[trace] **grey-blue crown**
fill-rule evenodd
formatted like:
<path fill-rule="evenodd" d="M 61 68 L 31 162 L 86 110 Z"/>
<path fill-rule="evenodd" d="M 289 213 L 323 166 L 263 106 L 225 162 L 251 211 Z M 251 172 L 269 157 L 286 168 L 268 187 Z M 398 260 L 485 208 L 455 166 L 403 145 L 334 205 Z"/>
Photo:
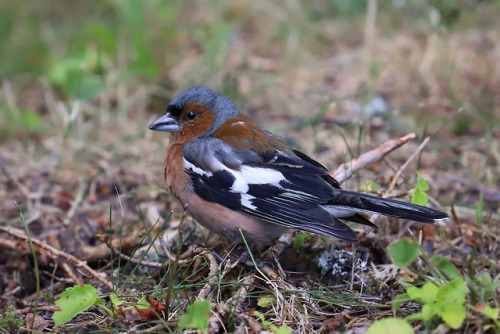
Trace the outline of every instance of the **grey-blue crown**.
<path fill-rule="evenodd" d="M 235 104 L 228 98 L 220 94 L 205 86 L 193 86 L 181 92 L 170 102 L 169 109 L 172 107 L 181 109 L 186 105 L 190 103 L 199 103 L 214 111 L 215 115 L 214 123 L 210 130 L 209 129 L 205 135 L 211 135 L 229 119 L 236 116 L 240 113 Z"/>

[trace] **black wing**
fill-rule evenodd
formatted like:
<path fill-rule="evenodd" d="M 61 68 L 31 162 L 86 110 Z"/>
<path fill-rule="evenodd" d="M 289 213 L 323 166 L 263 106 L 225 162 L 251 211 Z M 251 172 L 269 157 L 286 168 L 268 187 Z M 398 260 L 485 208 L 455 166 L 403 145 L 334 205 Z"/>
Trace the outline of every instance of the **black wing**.
<path fill-rule="evenodd" d="M 296 156 L 279 151 L 272 152 L 234 151 L 228 145 L 217 139 L 210 138 L 184 149 L 186 171 L 189 175 L 195 192 L 205 200 L 217 203 L 261 220 L 291 228 L 317 233 L 350 241 L 357 241 L 355 233 L 321 206 L 332 199 L 334 189 L 339 187 L 334 179 L 328 176 L 327 171 L 322 165 L 302 154 Z"/>

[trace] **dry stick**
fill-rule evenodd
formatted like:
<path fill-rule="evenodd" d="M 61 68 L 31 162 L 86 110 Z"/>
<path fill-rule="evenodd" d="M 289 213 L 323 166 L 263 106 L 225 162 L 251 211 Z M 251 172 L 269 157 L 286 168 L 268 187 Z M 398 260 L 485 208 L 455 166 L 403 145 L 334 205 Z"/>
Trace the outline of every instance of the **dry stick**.
<path fill-rule="evenodd" d="M 85 246 L 80 249 L 77 254 L 80 259 L 87 262 L 95 262 L 104 259 L 109 259 L 111 252 L 109 246 L 109 242 L 104 242 L 97 246 Z M 144 240 L 144 237 L 147 232 L 144 228 L 140 228 L 133 231 L 125 236 L 124 236 L 122 240 L 118 239 L 113 239 L 110 244 L 115 248 L 121 247 L 122 252 L 134 248 Z"/>
<path fill-rule="evenodd" d="M 59 310 L 59 307 L 55 306 L 39 306 L 37 310 L 40 311 L 48 311 L 53 312 Z M 16 310 L 16 315 L 20 315 L 30 313 L 34 310 L 33 309 L 32 307 L 27 307 L 29 308 L 25 308 Z"/>
<path fill-rule="evenodd" d="M 395 150 L 416 137 L 415 133 L 411 133 L 398 139 L 390 140 L 376 148 L 370 151 L 363 154 L 357 158 L 353 160 L 348 164 L 344 166 L 339 166 L 331 175 L 341 184 L 352 176 L 355 172 L 383 159 L 387 155 L 391 152 Z"/>
<path fill-rule="evenodd" d="M 213 289 L 213 284 L 217 282 L 218 278 L 217 273 L 220 272 L 220 268 L 214 256 L 210 252 L 206 252 L 202 254 L 207 260 L 210 264 L 210 270 L 208 276 L 209 277 L 210 277 L 205 285 L 201 290 L 198 295 L 196 299 L 199 300 L 205 300 L 209 296 Z"/>
<path fill-rule="evenodd" d="M 426 146 L 430 139 L 430 137 L 426 137 L 424 140 L 417 149 L 407 160 L 398 170 L 391 183 L 387 192 L 388 193 L 390 193 L 393 189 L 398 179 L 402 173 L 406 168 L 416 157 L 423 149 Z"/>
<path fill-rule="evenodd" d="M 255 283 L 256 279 L 254 275 L 252 274 L 251 274 L 247 276 L 246 275 L 241 284 L 241 285 L 236 292 L 226 303 L 228 305 L 232 305 L 230 304 L 234 303 L 234 309 L 237 310 L 241 308 L 241 305 L 249 292 L 255 287 Z"/>
<path fill-rule="evenodd" d="M 102 277 L 96 272 L 88 266 L 86 262 L 80 260 L 72 255 L 57 249 L 37 239 L 32 238 L 32 242 L 37 246 L 47 251 L 49 255 L 53 258 L 60 257 L 66 260 L 67 263 L 76 268 L 80 267 L 86 272 L 106 286 L 112 291 L 112 287 L 111 283 Z M 19 239 L 26 241 L 28 240 L 26 234 L 22 231 L 18 229 L 10 227 L 6 227 L 0 226 L 0 230 Z"/>
<path fill-rule="evenodd" d="M 164 233 L 161 233 L 159 237 L 160 239 L 160 244 L 167 257 L 167 260 L 160 266 L 164 267 L 168 267 L 169 262 L 173 262 L 176 261 L 176 256 L 171 253 L 166 245 L 167 245 L 167 241 L 165 239 Z M 185 253 L 181 254 L 179 259 L 178 260 L 178 264 L 181 265 L 191 261 L 194 257 L 189 255 L 193 254 L 193 249 L 190 245 L 186 251 Z"/>
<path fill-rule="evenodd" d="M 169 259 L 160 266 L 168 266 L 169 263 L 176 263 L 176 261 L 178 265 L 183 265 L 191 262 L 197 257 L 201 256 L 205 257 L 209 264 L 209 272 L 208 277 L 210 277 L 207 282 L 201 290 L 197 296 L 197 300 L 205 300 L 209 295 L 213 288 L 213 284 L 218 281 L 217 273 L 220 272 L 220 267 L 217 263 L 215 258 L 210 251 L 205 248 L 195 245 L 191 245 L 184 253 L 177 256 L 172 255 L 165 247 L 163 248 L 166 253 Z"/>

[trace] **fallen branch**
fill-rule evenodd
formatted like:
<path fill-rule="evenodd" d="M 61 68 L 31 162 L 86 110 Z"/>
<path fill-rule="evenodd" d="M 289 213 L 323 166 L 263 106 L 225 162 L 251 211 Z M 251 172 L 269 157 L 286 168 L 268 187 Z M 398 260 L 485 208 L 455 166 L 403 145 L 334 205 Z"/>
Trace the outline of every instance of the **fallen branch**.
<path fill-rule="evenodd" d="M 359 170 L 360 170 L 370 165 L 383 159 L 387 155 L 391 152 L 395 150 L 416 137 L 415 133 L 411 133 L 398 139 L 390 140 L 376 148 L 370 151 L 363 154 L 357 158 L 344 165 L 338 167 L 331 175 L 341 184 L 348 179 Z"/>
<path fill-rule="evenodd" d="M 97 246 L 89 246 L 83 247 L 79 250 L 75 250 L 76 254 L 75 255 L 83 261 L 90 262 L 94 262 L 105 259 L 109 259 L 111 255 L 111 251 L 106 243 L 103 243 Z M 140 228 L 132 231 L 132 232 L 126 235 L 121 239 L 113 239 L 112 244 L 113 248 L 119 248 L 123 252 L 133 249 L 143 242 L 144 237 L 147 233 L 144 228 Z"/>
<path fill-rule="evenodd" d="M 72 255 L 57 249 L 35 238 L 31 238 L 32 243 L 38 247 L 46 251 L 49 256 L 53 259 L 61 258 L 65 260 L 68 266 L 72 267 L 76 269 L 82 269 L 91 276 L 99 281 L 111 290 L 113 290 L 112 284 L 88 266 L 86 262 L 80 260 Z M 24 241 L 28 241 L 28 238 L 24 232 L 24 231 L 14 228 L 10 227 L 6 227 L 0 226 L 0 231 L 8 234 L 16 238 Z M 65 271 L 68 273 L 68 268 L 67 266 Z M 73 278 L 76 276 L 70 274 Z"/>

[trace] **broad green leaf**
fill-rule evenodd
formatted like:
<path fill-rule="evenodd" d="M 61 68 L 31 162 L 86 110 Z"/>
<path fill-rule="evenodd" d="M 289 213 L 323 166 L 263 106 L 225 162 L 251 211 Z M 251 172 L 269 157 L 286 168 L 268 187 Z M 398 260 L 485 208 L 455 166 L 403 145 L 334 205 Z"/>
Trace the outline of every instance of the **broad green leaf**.
<path fill-rule="evenodd" d="M 418 302 L 424 304 L 432 303 L 436 301 L 437 294 L 440 288 L 432 282 L 426 282 L 421 288 L 413 287 L 409 287 L 407 290 L 407 294 L 409 298 Z"/>
<path fill-rule="evenodd" d="M 282 325 L 282 326 L 277 329 L 273 329 L 273 332 L 276 334 L 291 334 L 292 332 L 292 330 L 285 324 Z"/>
<path fill-rule="evenodd" d="M 253 314 L 258 317 L 261 321 L 261 322 L 265 322 L 265 318 L 263 314 L 257 311 L 254 311 Z"/>
<path fill-rule="evenodd" d="M 415 188 L 412 199 L 412 203 L 415 204 L 423 206 L 427 204 L 428 200 L 428 197 L 426 193 L 419 188 Z"/>
<path fill-rule="evenodd" d="M 209 301 L 207 300 L 204 301 L 196 301 L 187 308 L 187 313 L 183 314 L 180 319 L 178 323 L 179 329 L 197 329 L 206 334 L 209 322 L 209 317 L 211 310 L 211 305 Z"/>
<path fill-rule="evenodd" d="M 414 332 L 413 328 L 405 320 L 398 318 L 385 318 L 374 322 L 367 330 L 364 334 L 388 334 L 392 333 L 403 334 L 413 334 Z"/>
<path fill-rule="evenodd" d="M 409 240 L 405 238 L 391 244 L 388 250 L 391 257 L 394 263 L 400 268 L 407 267 L 410 265 L 418 258 L 420 247 L 417 243 L 409 241 Z"/>
<path fill-rule="evenodd" d="M 418 189 L 419 187 L 422 191 L 426 191 L 429 190 L 429 186 L 427 182 L 421 177 L 419 172 L 417 172 L 418 180 Z"/>
<path fill-rule="evenodd" d="M 478 294 L 481 301 L 485 302 L 489 300 L 496 295 L 496 289 L 500 287 L 500 281 L 492 279 L 489 273 L 486 272 L 479 275 L 467 284 L 470 288 L 474 287 L 477 294 Z"/>
<path fill-rule="evenodd" d="M 456 279 L 440 287 L 437 296 L 436 306 L 442 319 L 451 327 L 454 329 L 458 329 L 461 325 L 466 316 L 466 311 L 465 300 L 467 292 L 466 286 L 462 277 L 457 277 Z"/>
<path fill-rule="evenodd" d="M 451 261 L 439 255 L 437 255 L 431 258 L 431 264 L 442 272 L 447 278 L 452 279 L 457 277 L 461 274 L 459 272 Z"/>
<path fill-rule="evenodd" d="M 93 305 L 98 299 L 97 291 L 92 285 L 85 285 L 83 287 L 75 286 L 71 288 L 68 288 L 62 293 L 60 298 L 54 303 L 62 310 L 54 312 L 52 318 L 54 321 L 56 327 L 67 322 Z"/>
<path fill-rule="evenodd" d="M 433 318 L 440 315 L 434 303 L 431 304 L 423 304 L 421 312 L 415 313 L 413 313 L 405 318 L 408 321 L 419 320 L 424 322 L 428 322 L 429 321 Z"/>
<path fill-rule="evenodd" d="M 437 310 L 436 304 L 432 303 L 428 304 L 424 304 L 422 308 L 421 315 L 422 313 L 422 321 L 427 322 L 431 321 L 433 318 L 439 315 L 438 308 Z"/>
<path fill-rule="evenodd" d="M 500 313 L 498 308 L 492 308 L 489 304 L 485 304 L 483 309 L 480 309 L 479 311 L 490 318 L 495 321 L 498 321 L 499 317 L 499 313 Z"/>
<path fill-rule="evenodd" d="M 274 295 L 268 295 L 258 298 L 258 306 L 266 308 L 271 306 L 276 303 L 276 299 Z"/>
<path fill-rule="evenodd" d="M 410 192 L 413 194 L 412 199 L 412 203 L 415 204 L 425 206 L 428 202 L 428 197 L 426 193 L 427 190 L 429 190 L 429 186 L 427 182 L 422 178 L 421 177 L 419 172 L 417 172 L 418 181 L 416 187 Z"/>

